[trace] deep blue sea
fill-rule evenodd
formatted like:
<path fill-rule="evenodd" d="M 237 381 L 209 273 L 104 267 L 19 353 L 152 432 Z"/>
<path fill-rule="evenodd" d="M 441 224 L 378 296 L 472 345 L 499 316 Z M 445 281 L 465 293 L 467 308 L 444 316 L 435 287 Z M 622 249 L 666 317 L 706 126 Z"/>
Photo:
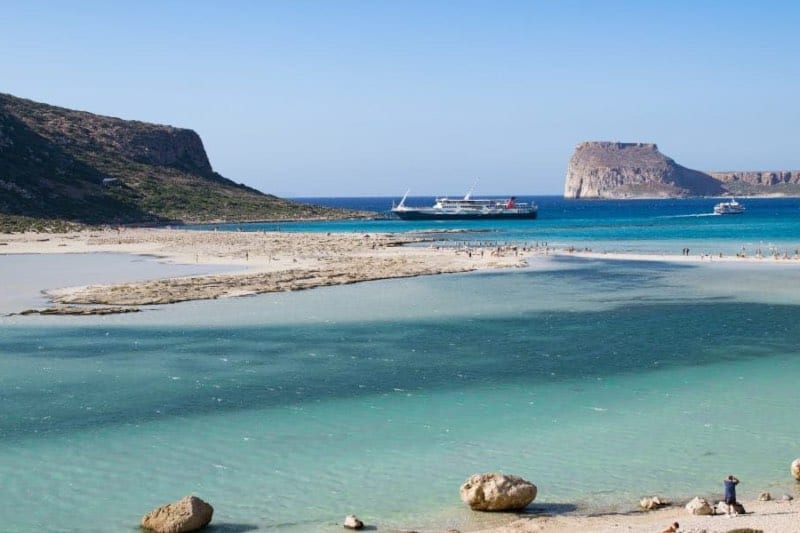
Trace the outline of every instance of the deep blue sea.
<path fill-rule="evenodd" d="M 474 472 L 511 472 L 533 481 L 540 490 L 530 512 L 588 512 L 633 509 L 641 496 L 657 494 L 678 501 L 698 495 L 718 498 L 723 475 L 737 474 L 743 500 L 766 491 L 799 495 L 788 466 L 799 455 L 800 297 L 800 199 L 741 199 L 748 211 L 740 216 L 709 216 L 716 200 L 568 201 L 552 197 L 533 197 L 541 209 L 538 221 L 430 223 L 393 220 L 229 225 L 218 230 L 423 232 L 444 241 L 545 243 L 549 246 L 651 254 L 729 255 L 762 251 L 762 260 L 685 262 L 621 260 L 535 255 L 526 268 L 381 281 L 305 291 L 151 307 L 145 313 L 99 317 L 2 316 L 0 322 L 0 523 L 5 532 L 132 532 L 149 509 L 192 493 L 214 504 L 217 532 L 271 531 L 283 533 L 340 531 L 344 516 L 352 512 L 379 530 L 466 531 L 510 521 L 509 516 L 473 514 L 459 501 L 459 485 Z M 7 280 L 41 275 L 41 287 L 53 285 L 51 269 L 61 267 L 57 284 L 87 284 L 83 270 L 100 262 L 113 272 L 135 272 L 145 258 L 70 257 L 69 269 L 55 257 L 0 255 L 0 275 Z M 314 203 L 387 211 L 393 198 L 373 199 L 313 199 Z"/>
<path fill-rule="evenodd" d="M 698 253 L 738 253 L 743 246 L 754 254 L 759 248 L 765 256 L 772 248 L 796 245 L 800 236 L 800 198 L 743 199 L 747 216 L 721 216 L 713 214 L 713 206 L 721 199 L 709 198 L 654 200 L 568 200 L 553 196 L 518 196 L 520 202 L 535 202 L 539 207 L 539 218 L 533 221 L 402 221 L 392 217 L 389 208 L 401 198 L 294 198 L 302 202 L 333 207 L 342 207 L 376 212 L 381 218 L 367 221 L 312 222 L 218 225 L 219 229 L 352 232 L 447 232 L 439 236 L 443 240 L 547 243 L 552 246 L 600 249 L 611 252 L 656 252 L 679 253 L 685 246 Z M 434 197 L 408 197 L 406 205 L 431 206 Z"/>

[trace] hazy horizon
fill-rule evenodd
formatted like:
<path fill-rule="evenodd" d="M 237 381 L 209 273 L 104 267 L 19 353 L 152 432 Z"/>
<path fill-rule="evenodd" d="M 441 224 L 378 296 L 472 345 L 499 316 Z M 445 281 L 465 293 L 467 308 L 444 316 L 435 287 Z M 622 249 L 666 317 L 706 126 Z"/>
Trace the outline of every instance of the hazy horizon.
<path fill-rule="evenodd" d="M 289 1 L 216 3 L 207 1 L 112 3 L 87 0 L 57 5 L 37 0 L 4 5 L 6 25 L 0 39 L 8 53 L 0 57 L 4 81 L 0 91 L 53 105 L 123 118 L 194 129 L 201 137 L 214 170 L 235 181 L 283 197 L 370 196 L 459 194 L 481 178 L 475 195 L 562 195 L 567 163 L 577 143 L 585 141 L 651 142 L 681 165 L 703 171 L 800 169 L 797 95 L 800 91 L 800 46 L 792 36 L 800 21 L 800 6 L 790 2 L 598 2 L 478 1 L 446 2 Z"/>

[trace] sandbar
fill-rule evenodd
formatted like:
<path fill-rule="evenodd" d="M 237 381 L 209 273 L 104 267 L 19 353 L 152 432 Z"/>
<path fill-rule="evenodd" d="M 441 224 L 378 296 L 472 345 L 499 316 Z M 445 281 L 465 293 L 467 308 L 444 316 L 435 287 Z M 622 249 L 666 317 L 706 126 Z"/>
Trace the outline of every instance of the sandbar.
<path fill-rule="evenodd" d="M 525 261 L 516 247 L 501 247 L 474 251 L 461 247 L 443 247 L 426 243 L 425 238 L 394 234 L 372 233 L 226 232 L 144 228 L 125 228 L 55 234 L 22 233 L 0 236 L 0 254 L 52 254 L 106 252 L 156 256 L 164 261 L 184 264 L 236 266 L 232 271 L 214 274 L 172 277 L 107 284 L 96 284 L 50 289 L 45 293 L 55 306 L 136 306 L 166 304 L 193 300 L 222 298 L 395 278 L 524 266 Z"/>

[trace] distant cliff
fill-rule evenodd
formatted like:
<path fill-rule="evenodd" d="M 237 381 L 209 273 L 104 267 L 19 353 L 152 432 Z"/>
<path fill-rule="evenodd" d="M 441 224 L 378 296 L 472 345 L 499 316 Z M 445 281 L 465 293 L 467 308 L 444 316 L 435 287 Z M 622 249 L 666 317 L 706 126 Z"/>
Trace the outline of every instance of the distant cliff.
<path fill-rule="evenodd" d="M 198 134 L 191 130 L 97 115 L 48 105 L 0 93 L 0 227 L 7 227 L 10 219 L 57 221 L 84 224 L 248 221 L 261 220 L 342 217 L 344 212 L 290 202 L 234 182 L 214 172 Z"/>
<path fill-rule="evenodd" d="M 800 171 L 746 171 L 744 172 L 708 172 L 712 177 L 720 181 L 726 189 L 733 194 L 746 195 L 787 195 L 796 196 L 800 195 Z"/>
<path fill-rule="evenodd" d="M 684 167 L 659 152 L 656 144 L 605 142 L 584 142 L 578 144 L 568 166 L 565 184 L 564 198 L 658 198 L 704 196 L 716 196 L 728 194 L 750 195 L 767 194 L 800 194 L 800 172 L 718 172 L 706 173 Z"/>

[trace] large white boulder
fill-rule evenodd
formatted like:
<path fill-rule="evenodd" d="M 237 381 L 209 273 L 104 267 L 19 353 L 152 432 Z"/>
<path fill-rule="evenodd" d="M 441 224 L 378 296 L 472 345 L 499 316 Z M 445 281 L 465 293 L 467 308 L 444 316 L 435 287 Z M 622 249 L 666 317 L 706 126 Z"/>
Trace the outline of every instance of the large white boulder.
<path fill-rule="evenodd" d="M 685 507 L 687 511 L 694 515 L 710 515 L 714 514 L 714 510 L 706 499 L 698 497 L 693 498 Z"/>
<path fill-rule="evenodd" d="M 213 513 L 213 507 L 196 496 L 187 496 L 176 502 L 167 504 L 153 510 L 142 518 L 140 526 L 144 529 L 160 533 L 186 533 L 198 530 L 206 526 L 211 521 Z"/>
<path fill-rule="evenodd" d="M 507 511 L 523 509 L 534 500 L 537 494 L 537 487 L 532 483 L 518 476 L 494 473 L 474 474 L 463 483 L 460 489 L 460 498 L 474 510 L 485 511 Z"/>
<path fill-rule="evenodd" d="M 792 475 L 795 479 L 800 481 L 800 458 L 796 458 L 791 464 L 791 473 Z"/>
<path fill-rule="evenodd" d="M 354 515 L 351 514 L 346 516 L 343 524 L 344 528 L 356 530 L 364 529 L 364 523 Z"/>
<path fill-rule="evenodd" d="M 645 510 L 653 510 L 661 508 L 670 504 L 667 500 L 663 499 L 658 496 L 653 496 L 651 497 L 643 497 L 640 501 L 640 506 Z"/>
<path fill-rule="evenodd" d="M 716 504 L 715 510 L 716 514 L 728 514 L 728 505 L 723 501 L 721 501 Z M 745 514 L 745 510 L 742 504 L 738 502 L 735 502 L 731 511 L 732 513 L 737 514 Z"/>

